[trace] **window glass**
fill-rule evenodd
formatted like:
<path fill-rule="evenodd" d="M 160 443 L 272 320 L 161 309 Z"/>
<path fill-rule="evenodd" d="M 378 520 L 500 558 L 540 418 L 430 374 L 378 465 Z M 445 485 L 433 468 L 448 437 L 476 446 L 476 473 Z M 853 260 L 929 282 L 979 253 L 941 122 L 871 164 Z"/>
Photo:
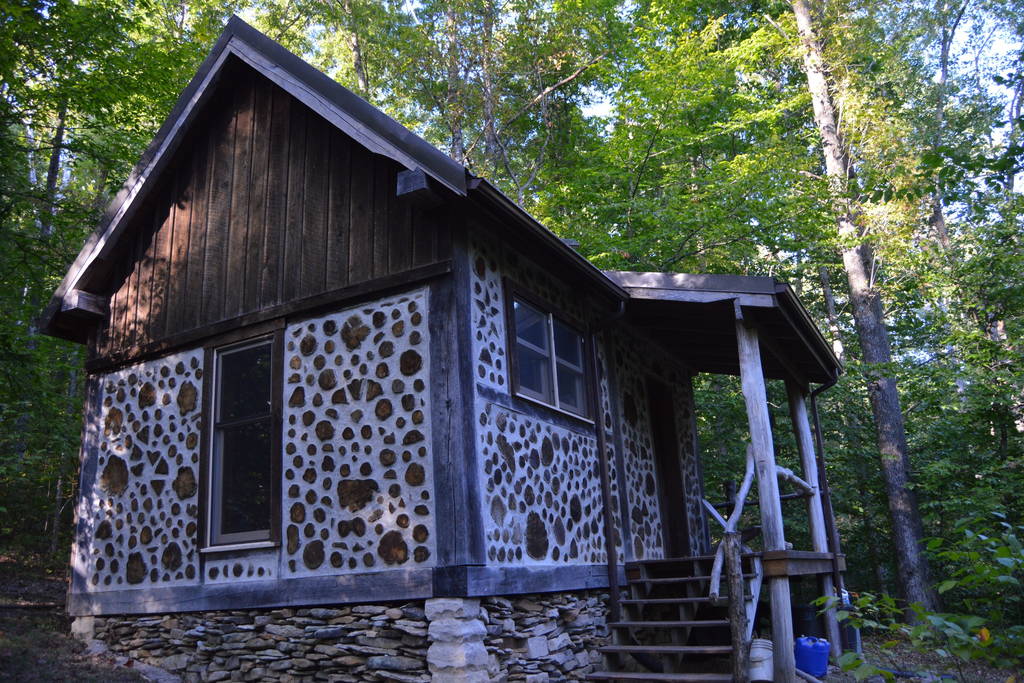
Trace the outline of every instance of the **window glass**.
<path fill-rule="evenodd" d="M 583 416 L 586 415 L 586 385 L 583 364 L 583 347 L 581 335 L 550 313 L 513 298 L 513 335 L 515 350 L 515 389 L 521 395 L 539 400 L 551 406 Z"/>
<path fill-rule="evenodd" d="M 517 362 L 519 378 L 519 386 L 520 390 L 534 397 L 550 402 L 552 399 L 550 378 L 550 361 L 547 355 L 539 353 L 522 343 L 517 343 Z"/>
<path fill-rule="evenodd" d="M 580 335 L 571 328 L 555 318 L 553 322 L 555 349 L 556 355 L 559 360 L 567 362 L 578 368 L 582 368 L 582 355 Z"/>
<path fill-rule="evenodd" d="M 220 534 L 233 534 L 267 529 L 270 517 L 271 501 L 271 419 L 267 419 L 227 428 L 221 432 L 220 479 L 221 507 Z"/>
<path fill-rule="evenodd" d="M 578 414 L 584 414 L 584 384 L 582 372 L 559 363 L 557 369 L 558 393 L 560 406 Z"/>
<path fill-rule="evenodd" d="M 519 301 L 514 301 L 515 317 L 515 328 L 517 339 L 534 346 L 538 351 L 547 352 L 549 335 L 547 325 L 547 316 L 530 306 Z"/>
<path fill-rule="evenodd" d="M 271 347 L 269 343 L 225 352 L 220 355 L 219 381 L 219 421 L 232 421 L 270 412 Z"/>
<path fill-rule="evenodd" d="M 210 490 L 209 541 L 215 544 L 243 543 L 270 539 L 273 457 L 275 449 L 271 395 L 272 355 L 273 342 L 268 341 L 218 352 L 216 358 L 216 413 L 214 417 L 210 473 Z"/>

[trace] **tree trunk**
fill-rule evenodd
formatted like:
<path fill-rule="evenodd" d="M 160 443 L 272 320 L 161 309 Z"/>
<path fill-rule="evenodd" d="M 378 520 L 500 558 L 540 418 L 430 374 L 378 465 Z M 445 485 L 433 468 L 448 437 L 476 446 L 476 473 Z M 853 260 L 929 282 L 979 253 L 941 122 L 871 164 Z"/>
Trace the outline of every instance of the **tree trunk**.
<path fill-rule="evenodd" d="M 1022 106 L 1024 106 L 1024 74 L 1018 73 L 1009 110 L 1009 129 L 1007 140 L 1010 145 L 1018 144 L 1020 140 L 1020 122 L 1022 114 Z M 1015 181 L 1018 168 L 1014 165 L 1006 171 L 1005 180 L 1007 195 L 1012 197 L 1015 190 Z"/>
<path fill-rule="evenodd" d="M 359 95 L 369 98 L 369 86 L 367 74 L 363 57 L 361 44 L 358 32 L 359 23 L 356 18 L 353 10 L 351 0 L 343 0 L 342 7 L 346 15 L 347 31 L 348 35 L 347 42 L 352 53 L 353 67 L 356 76 Z"/>
<path fill-rule="evenodd" d="M 869 366 L 891 363 L 891 351 L 882 302 L 872 278 L 873 250 L 863 238 L 857 226 L 857 207 L 848 195 L 848 185 L 854 174 L 848 151 L 838 126 L 835 107 L 828 87 L 826 67 L 807 0 L 791 0 L 803 49 L 803 59 L 814 111 L 814 120 L 822 140 L 825 166 L 833 191 L 839 236 L 847 246 L 842 251 L 842 258 L 847 277 L 852 312 L 865 363 Z M 910 482 L 905 429 L 896 382 L 882 370 L 872 372 L 868 390 L 875 422 L 883 476 L 890 509 L 899 583 L 905 598 L 910 602 L 918 602 L 930 609 L 936 608 L 937 600 L 929 585 L 927 562 L 920 551 L 922 535 L 920 516 L 915 495 L 909 486 Z"/>
<path fill-rule="evenodd" d="M 60 522 L 63 500 L 62 492 L 63 484 L 63 479 L 62 475 L 58 475 L 55 485 L 55 490 L 51 520 L 49 552 L 53 555 L 57 551 L 60 533 Z"/>
<path fill-rule="evenodd" d="M 492 173 L 496 173 L 499 163 L 498 159 L 500 151 L 498 146 L 497 129 L 495 118 L 495 100 L 493 86 L 494 51 L 493 44 L 493 32 L 496 13 L 494 2 L 489 1 L 484 4 L 483 13 L 483 31 L 480 62 L 481 66 L 481 79 L 483 90 L 483 117 L 485 148 L 485 157 Z"/>
<path fill-rule="evenodd" d="M 446 11 L 446 26 L 448 34 L 447 59 L 447 80 L 446 113 L 451 132 L 450 145 L 450 156 L 459 163 L 465 163 L 465 152 L 462 121 L 463 113 L 461 106 L 462 91 L 460 73 L 461 60 L 458 33 L 458 20 L 455 9 L 450 4 Z"/>
<path fill-rule="evenodd" d="M 826 265 L 819 267 L 819 278 L 821 283 L 825 304 L 830 333 L 832 337 L 832 347 L 837 359 L 842 363 L 845 362 L 845 350 L 840 332 L 837 315 L 834 296 L 830 281 L 830 277 Z"/>
<path fill-rule="evenodd" d="M 971 0 L 964 0 L 952 17 L 943 16 L 940 37 L 939 72 L 936 84 L 937 88 L 935 111 L 935 132 L 932 146 L 935 151 L 942 145 L 945 125 L 945 109 L 948 99 L 947 81 L 948 83 L 950 54 L 955 35 Z M 939 243 L 944 250 L 948 250 L 950 244 L 948 231 L 943 209 L 941 193 L 938 186 L 938 179 L 936 175 L 936 185 L 931 196 L 931 214 L 929 222 Z M 952 20 L 947 23 L 947 18 Z"/>
<path fill-rule="evenodd" d="M 45 183 L 44 197 L 37 211 L 36 223 L 41 241 L 47 241 L 52 236 L 54 228 L 54 217 L 56 213 L 57 189 L 65 130 L 67 109 L 67 102 L 63 99 L 58 107 L 56 128 L 52 139 Z M 27 453 L 28 443 L 24 436 L 30 421 L 30 414 L 26 412 L 19 415 L 15 422 L 17 432 L 19 436 L 13 447 L 17 462 L 21 462 Z M 29 316 L 26 326 L 27 338 L 25 342 L 26 349 L 32 353 L 38 346 L 38 332 L 34 313 Z M 28 310 L 34 312 L 39 309 L 39 294 L 31 284 L 23 289 L 28 300 Z M 29 153 L 29 179 L 32 186 L 38 181 L 32 161 L 32 149 Z M 35 144 L 30 128 L 26 124 L 26 135 L 30 148 Z"/>

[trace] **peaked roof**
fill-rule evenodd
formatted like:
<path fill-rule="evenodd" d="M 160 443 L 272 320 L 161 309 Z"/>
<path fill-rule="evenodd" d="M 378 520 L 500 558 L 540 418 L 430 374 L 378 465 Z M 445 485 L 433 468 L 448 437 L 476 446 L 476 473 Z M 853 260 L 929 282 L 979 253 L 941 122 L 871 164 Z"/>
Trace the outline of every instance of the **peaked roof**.
<path fill-rule="evenodd" d="M 56 318 L 67 306 L 64 298 L 73 292 L 90 270 L 110 255 L 121 234 L 149 191 L 147 181 L 158 176 L 170 160 L 192 122 L 212 92 L 227 59 L 234 55 L 371 151 L 390 158 L 410 169 L 419 168 L 442 186 L 460 196 L 467 194 L 467 171 L 463 166 L 382 112 L 237 17 L 233 16 L 198 71 L 180 96 L 171 112 L 125 183 L 106 209 L 97 229 L 89 238 L 40 317 L 40 328 L 45 332 L 59 336 L 73 336 L 62 330 Z"/>
<path fill-rule="evenodd" d="M 62 324 L 61 313 L 81 310 L 82 301 L 89 301 L 89 293 L 76 291 L 93 273 L 104 274 L 108 260 L 121 235 L 150 190 L 148 180 L 159 176 L 214 88 L 226 60 L 233 56 L 247 64 L 372 152 L 388 157 L 411 170 L 419 169 L 457 197 L 466 197 L 507 219 L 517 238 L 525 239 L 560 260 L 597 287 L 600 292 L 614 300 L 624 300 L 628 295 L 617 285 L 603 276 L 600 271 L 487 181 L 474 176 L 463 166 L 411 131 L 234 15 L 233 16 L 118 194 L 112 199 L 95 232 L 91 234 L 38 320 L 43 333 L 84 342 L 82 328 Z"/>

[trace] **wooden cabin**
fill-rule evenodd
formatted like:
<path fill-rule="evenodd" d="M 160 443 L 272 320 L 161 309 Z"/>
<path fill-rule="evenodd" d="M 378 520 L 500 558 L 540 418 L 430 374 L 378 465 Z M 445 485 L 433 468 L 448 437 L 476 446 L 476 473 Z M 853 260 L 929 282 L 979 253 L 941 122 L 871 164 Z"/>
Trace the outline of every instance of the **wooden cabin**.
<path fill-rule="evenodd" d="M 600 271 L 491 185 L 237 18 L 233 18 L 60 285 L 41 318 L 46 333 L 88 346 L 88 381 L 69 609 L 78 631 L 105 639 L 112 647 L 196 680 L 222 680 L 238 670 L 246 680 L 550 680 L 581 679 L 729 680 L 748 648 L 758 602 L 769 611 L 777 681 L 793 681 L 790 575 L 819 575 L 822 592 L 832 594 L 842 562 L 822 499 L 824 474 L 804 406 L 812 385 L 829 386 L 841 368 L 792 289 L 769 278 Z M 730 513 L 707 504 L 695 429 L 692 377 L 701 372 L 741 375 L 752 437 L 747 485 L 755 472 L 763 535 L 762 551 L 744 547 Z M 793 549 L 785 542 L 765 379 L 786 381 L 804 472 L 780 472 L 809 506 L 813 547 Z M 727 660 L 716 674 L 708 654 Z M 717 605 L 732 589 L 731 612 Z"/>

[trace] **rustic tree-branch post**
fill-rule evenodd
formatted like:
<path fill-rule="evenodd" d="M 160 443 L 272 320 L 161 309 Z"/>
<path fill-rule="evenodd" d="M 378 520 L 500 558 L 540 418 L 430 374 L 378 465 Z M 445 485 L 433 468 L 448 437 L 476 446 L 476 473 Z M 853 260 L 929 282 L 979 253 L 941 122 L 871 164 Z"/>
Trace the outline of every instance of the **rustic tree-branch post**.
<path fill-rule="evenodd" d="M 786 384 L 791 418 L 802 467 L 804 479 L 814 486 L 813 491 L 807 500 L 809 526 L 812 548 L 815 552 L 824 553 L 829 552 L 825 519 L 817 470 L 813 439 L 805 401 L 806 396 L 802 387 L 790 379 Z M 840 633 L 834 607 L 828 610 L 825 615 L 826 633 L 831 644 L 833 657 L 838 659 L 840 642 Z M 823 596 L 835 599 L 836 590 L 831 576 L 822 574 L 819 578 L 819 589 Z"/>
<path fill-rule="evenodd" d="M 729 590 L 728 618 L 730 623 L 733 653 L 731 662 L 733 679 L 736 683 L 747 683 L 749 679 L 749 643 L 746 638 L 747 626 L 744 598 L 744 587 L 740 537 L 740 533 L 734 529 L 725 530 L 722 540 Z"/>
<path fill-rule="evenodd" d="M 742 388 L 746 408 L 758 482 L 759 505 L 765 550 L 786 550 L 773 440 L 769 417 L 766 390 L 760 355 L 757 330 L 747 324 L 737 303 L 736 332 Z M 793 647 L 793 630 L 789 579 L 785 576 L 773 576 L 769 578 L 772 619 L 772 638 L 774 645 L 774 674 L 777 681 L 795 681 L 795 665 Z"/>

